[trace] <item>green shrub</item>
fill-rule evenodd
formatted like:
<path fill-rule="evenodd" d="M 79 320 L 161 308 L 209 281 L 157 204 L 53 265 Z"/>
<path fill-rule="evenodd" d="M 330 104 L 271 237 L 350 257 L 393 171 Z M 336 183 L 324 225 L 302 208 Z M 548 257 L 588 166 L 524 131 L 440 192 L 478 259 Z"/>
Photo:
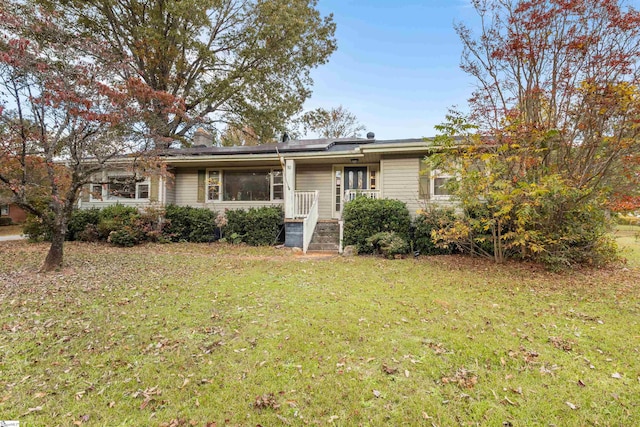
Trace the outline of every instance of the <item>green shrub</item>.
<path fill-rule="evenodd" d="M 23 233 L 28 237 L 29 241 L 33 242 L 50 241 L 52 236 L 52 231 L 51 227 L 40 218 L 28 213 L 25 222 L 23 226 Z"/>
<path fill-rule="evenodd" d="M 366 239 L 366 244 L 372 248 L 373 252 L 384 255 L 387 258 L 393 258 L 397 255 L 402 255 L 407 254 L 409 250 L 409 246 L 407 242 L 395 232 L 380 232 Z"/>
<path fill-rule="evenodd" d="M 115 245 L 125 247 L 131 247 L 138 244 L 142 241 L 144 237 L 144 233 L 139 229 L 135 226 L 126 225 L 113 231 L 110 233 L 107 241 Z"/>
<path fill-rule="evenodd" d="M 435 255 L 450 254 L 455 251 L 454 245 L 436 245 L 432 237 L 432 231 L 446 228 L 452 226 L 455 220 L 455 214 L 453 209 L 448 208 L 444 209 L 440 208 L 430 208 L 427 210 L 423 211 L 415 218 L 413 232 L 413 249 L 420 252 L 423 255 Z"/>
<path fill-rule="evenodd" d="M 88 225 L 93 225 L 95 228 L 99 224 L 101 215 L 100 209 L 96 208 L 83 210 L 83 209 L 74 210 L 69 221 L 66 239 L 71 241 L 78 240 L 84 240 L 79 236 L 84 232 Z"/>
<path fill-rule="evenodd" d="M 9 217 L 0 217 L 0 226 L 5 226 L 12 225 L 12 219 Z"/>
<path fill-rule="evenodd" d="M 227 224 L 224 229 L 225 235 L 231 236 L 235 233 L 243 242 L 253 246 L 266 246 L 275 244 L 280 240 L 284 219 L 283 209 L 280 206 L 271 207 L 251 208 L 247 210 L 230 210 L 226 212 Z"/>
<path fill-rule="evenodd" d="M 215 220 L 218 214 L 206 208 L 197 208 L 185 206 L 169 205 L 165 209 L 165 217 L 166 223 L 162 230 L 163 236 L 173 241 L 206 242 L 210 242 L 216 240 L 216 227 Z"/>
<path fill-rule="evenodd" d="M 93 224 L 87 224 L 84 230 L 77 234 L 77 240 L 85 242 L 96 242 L 100 240 L 99 234 L 98 232 L 97 225 Z"/>
<path fill-rule="evenodd" d="M 103 208 L 100 212 L 100 218 L 97 227 L 97 231 L 100 239 L 108 241 L 111 233 L 119 230 L 127 226 L 131 226 L 141 216 L 136 208 L 122 205 L 120 203 Z"/>
<path fill-rule="evenodd" d="M 394 232 L 405 241 L 409 241 L 409 234 L 411 222 L 410 216 L 405 204 L 401 201 L 388 199 L 372 199 L 362 196 L 345 204 L 343 213 L 344 227 L 344 245 L 355 245 L 358 253 L 372 253 L 374 248 L 366 243 L 366 239 L 380 232 Z"/>

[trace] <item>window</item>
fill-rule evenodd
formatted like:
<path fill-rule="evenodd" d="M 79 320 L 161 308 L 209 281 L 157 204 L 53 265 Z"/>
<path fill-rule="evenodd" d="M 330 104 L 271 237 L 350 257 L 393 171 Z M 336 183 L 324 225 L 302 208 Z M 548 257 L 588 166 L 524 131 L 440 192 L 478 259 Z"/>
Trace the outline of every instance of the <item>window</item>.
<path fill-rule="evenodd" d="M 284 196 L 284 183 L 282 170 L 227 170 L 223 171 L 213 170 L 209 170 L 207 177 L 207 201 L 260 201 L 283 200 Z"/>
<path fill-rule="evenodd" d="M 95 201 L 144 200 L 149 199 L 150 195 L 150 185 L 148 181 L 136 182 L 132 176 L 113 176 L 108 178 L 108 183 L 102 184 L 91 184 L 90 200 Z"/>
<path fill-rule="evenodd" d="M 448 183 L 454 178 L 450 175 L 444 174 L 440 170 L 435 170 L 431 171 L 430 178 L 431 198 L 434 199 L 448 200 L 451 196 L 451 194 L 448 187 Z"/>
<path fill-rule="evenodd" d="M 7 204 L 2 204 L 4 205 L 0 205 L 0 216 L 8 216 L 9 214 L 9 205 Z"/>
<path fill-rule="evenodd" d="M 425 161 L 421 161 L 420 165 L 419 184 L 419 194 L 422 199 L 434 199 L 447 200 L 451 198 L 451 194 L 448 188 L 448 182 L 454 177 L 443 173 L 439 169 L 430 170 L 429 166 Z"/>
<path fill-rule="evenodd" d="M 284 187 L 283 172 L 280 170 L 274 170 L 271 172 L 272 186 L 272 200 L 284 200 Z"/>
<path fill-rule="evenodd" d="M 90 200 L 93 201 L 101 201 L 103 200 L 102 191 L 103 187 L 102 184 L 92 184 L 91 187 L 90 196 Z"/>
<path fill-rule="evenodd" d="M 208 172 L 207 183 L 207 200 L 216 201 L 220 199 L 220 171 L 213 170 Z"/>

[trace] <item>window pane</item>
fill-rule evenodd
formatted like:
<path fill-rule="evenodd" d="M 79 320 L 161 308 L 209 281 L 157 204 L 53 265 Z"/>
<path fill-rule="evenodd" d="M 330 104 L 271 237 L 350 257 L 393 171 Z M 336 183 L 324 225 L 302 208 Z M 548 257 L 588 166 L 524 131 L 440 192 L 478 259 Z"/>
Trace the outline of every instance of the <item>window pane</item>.
<path fill-rule="evenodd" d="M 225 171 L 223 183 L 223 199 L 226 201 L 266 201 L 270 200 L 270 179 L 268 171 L 259 171 L 253 172 L 241 171 L 237 172 L 233 171 Z"/>
<path fill-rule="evenodd" d="M 220 188 L 220 176 L 219 171 L 209 171 L 208 175 L 207 188 L 207 196 L 208 200 L 219 200 Z"/>
<path fill-rule="evenodd" d="M 9 215 L 9 206 L 5 204 L 0 206 L 0 215 L 7 216 Z"/>
<path fill-rule="evenodd" d="M 102 186 L 103 185 L 95 184 L 91 186 L 91 197 L 95 200 L 102 200 Z"/>
<path fill-rule="evenodd" d="M 138 198 L 141 199 L 148 199 L 149 197 L 149 184 L 139 184 L 138 187 Z"/>
<path fill-rule="evenodd" d="M 129 178 L 110 178 L 109 187 L 109 199 L 135 199 L 135 183 Z"/>
<path fill-rule="evenodd" d="M 439 196 L 440 196 L 451 195 L 446 187 L 446 186 L 450 178 L 441 178 L 438 177 L 434 178 L 434 195 Z"/>
<path fill-rule="evenodd" d="M 283 183 L 283 175 L 281 170 L 273 170 L 272 173 L 272 184 L 273 182 L 272 194 L 273 200 L 284 200 Z"/>

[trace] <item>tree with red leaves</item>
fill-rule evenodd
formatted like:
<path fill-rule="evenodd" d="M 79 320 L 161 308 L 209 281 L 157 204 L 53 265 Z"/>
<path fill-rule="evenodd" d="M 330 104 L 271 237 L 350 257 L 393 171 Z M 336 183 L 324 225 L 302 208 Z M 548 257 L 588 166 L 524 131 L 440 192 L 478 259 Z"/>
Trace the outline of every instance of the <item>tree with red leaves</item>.
<path fill-rule="evenodd" d="M 640 179 L 638 164 L 640 153 L 640 13 L 622 1 L 610 0 L 473 0 L 472 4 L 480 17 L 479 36 L 469 26 L 459 25 L 455 27 L 464 45 L 461 68 L 476 79 L 476 88 L 470 100 L 470 112 L 467 123 L 477 127 L 478 133 L 466 141 L 470 149 L 456 171 L 462 179 L 458 189 L 466 193 L 466 200 L 486 210 L 487 220 L 481 227 L 492 230 L 493 252 L 499 259 L 510 256 L 560 256 L 579 246 L 587 251 L 595 247 L 604 231 L 585 238 L 592 230 L 603 230 L 601 216 L 592 213 L 612 206 L 616 200 L 637 201 Z M 441 128 L 446 137 L 457 136 L 456 127 L 460 128 L 460 116 L 452 115 L 448 124 Z M 586 223 L 581 226 L 571 221 Z"/>
<path fill-rule="evenodd" d="M 82 186 L 89 182 L 93 175 L 121 156 L 127 156 L 127 163 L 134 165 L 135 159 L 150 153 L 150 135 L 141 138 L 139 124 L 144 122 L 144 111 L 139 100 L 152 98 L 167 109 L 167 114 L 180 114 L 182 104 L 169 95 L 149 89 L 147 85 L 135 79 L 123 80 L 118 78 L 120 62 L 106 60 L 108 52 L 92 39 L 71 34 L 66 31 L 63 17 L 42 11 L 27 2 L 2 2 L 0 9 L 0 189 L 11 194 L 13 202 L 40 220 L 51 232 L 51 246 L 41 270 L 48 271 L 61 268 L 63 261 L 63 245 L 69 219 L 78 199 Z"/>

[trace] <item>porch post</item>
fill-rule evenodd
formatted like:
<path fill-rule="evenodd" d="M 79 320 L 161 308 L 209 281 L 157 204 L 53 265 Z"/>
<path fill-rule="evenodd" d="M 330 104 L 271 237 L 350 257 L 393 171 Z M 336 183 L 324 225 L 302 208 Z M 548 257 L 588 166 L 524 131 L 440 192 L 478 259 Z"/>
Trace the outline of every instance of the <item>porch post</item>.
<path fill-rule="evenodd" d="M 295 200 L 295 187 L 296 169 L 295 160 L 291 159 L 285 159 L 284 178 L 284 195 L 285 217 L 287 219 L 293 219 L 295 212 L 294 208 Z"/>

